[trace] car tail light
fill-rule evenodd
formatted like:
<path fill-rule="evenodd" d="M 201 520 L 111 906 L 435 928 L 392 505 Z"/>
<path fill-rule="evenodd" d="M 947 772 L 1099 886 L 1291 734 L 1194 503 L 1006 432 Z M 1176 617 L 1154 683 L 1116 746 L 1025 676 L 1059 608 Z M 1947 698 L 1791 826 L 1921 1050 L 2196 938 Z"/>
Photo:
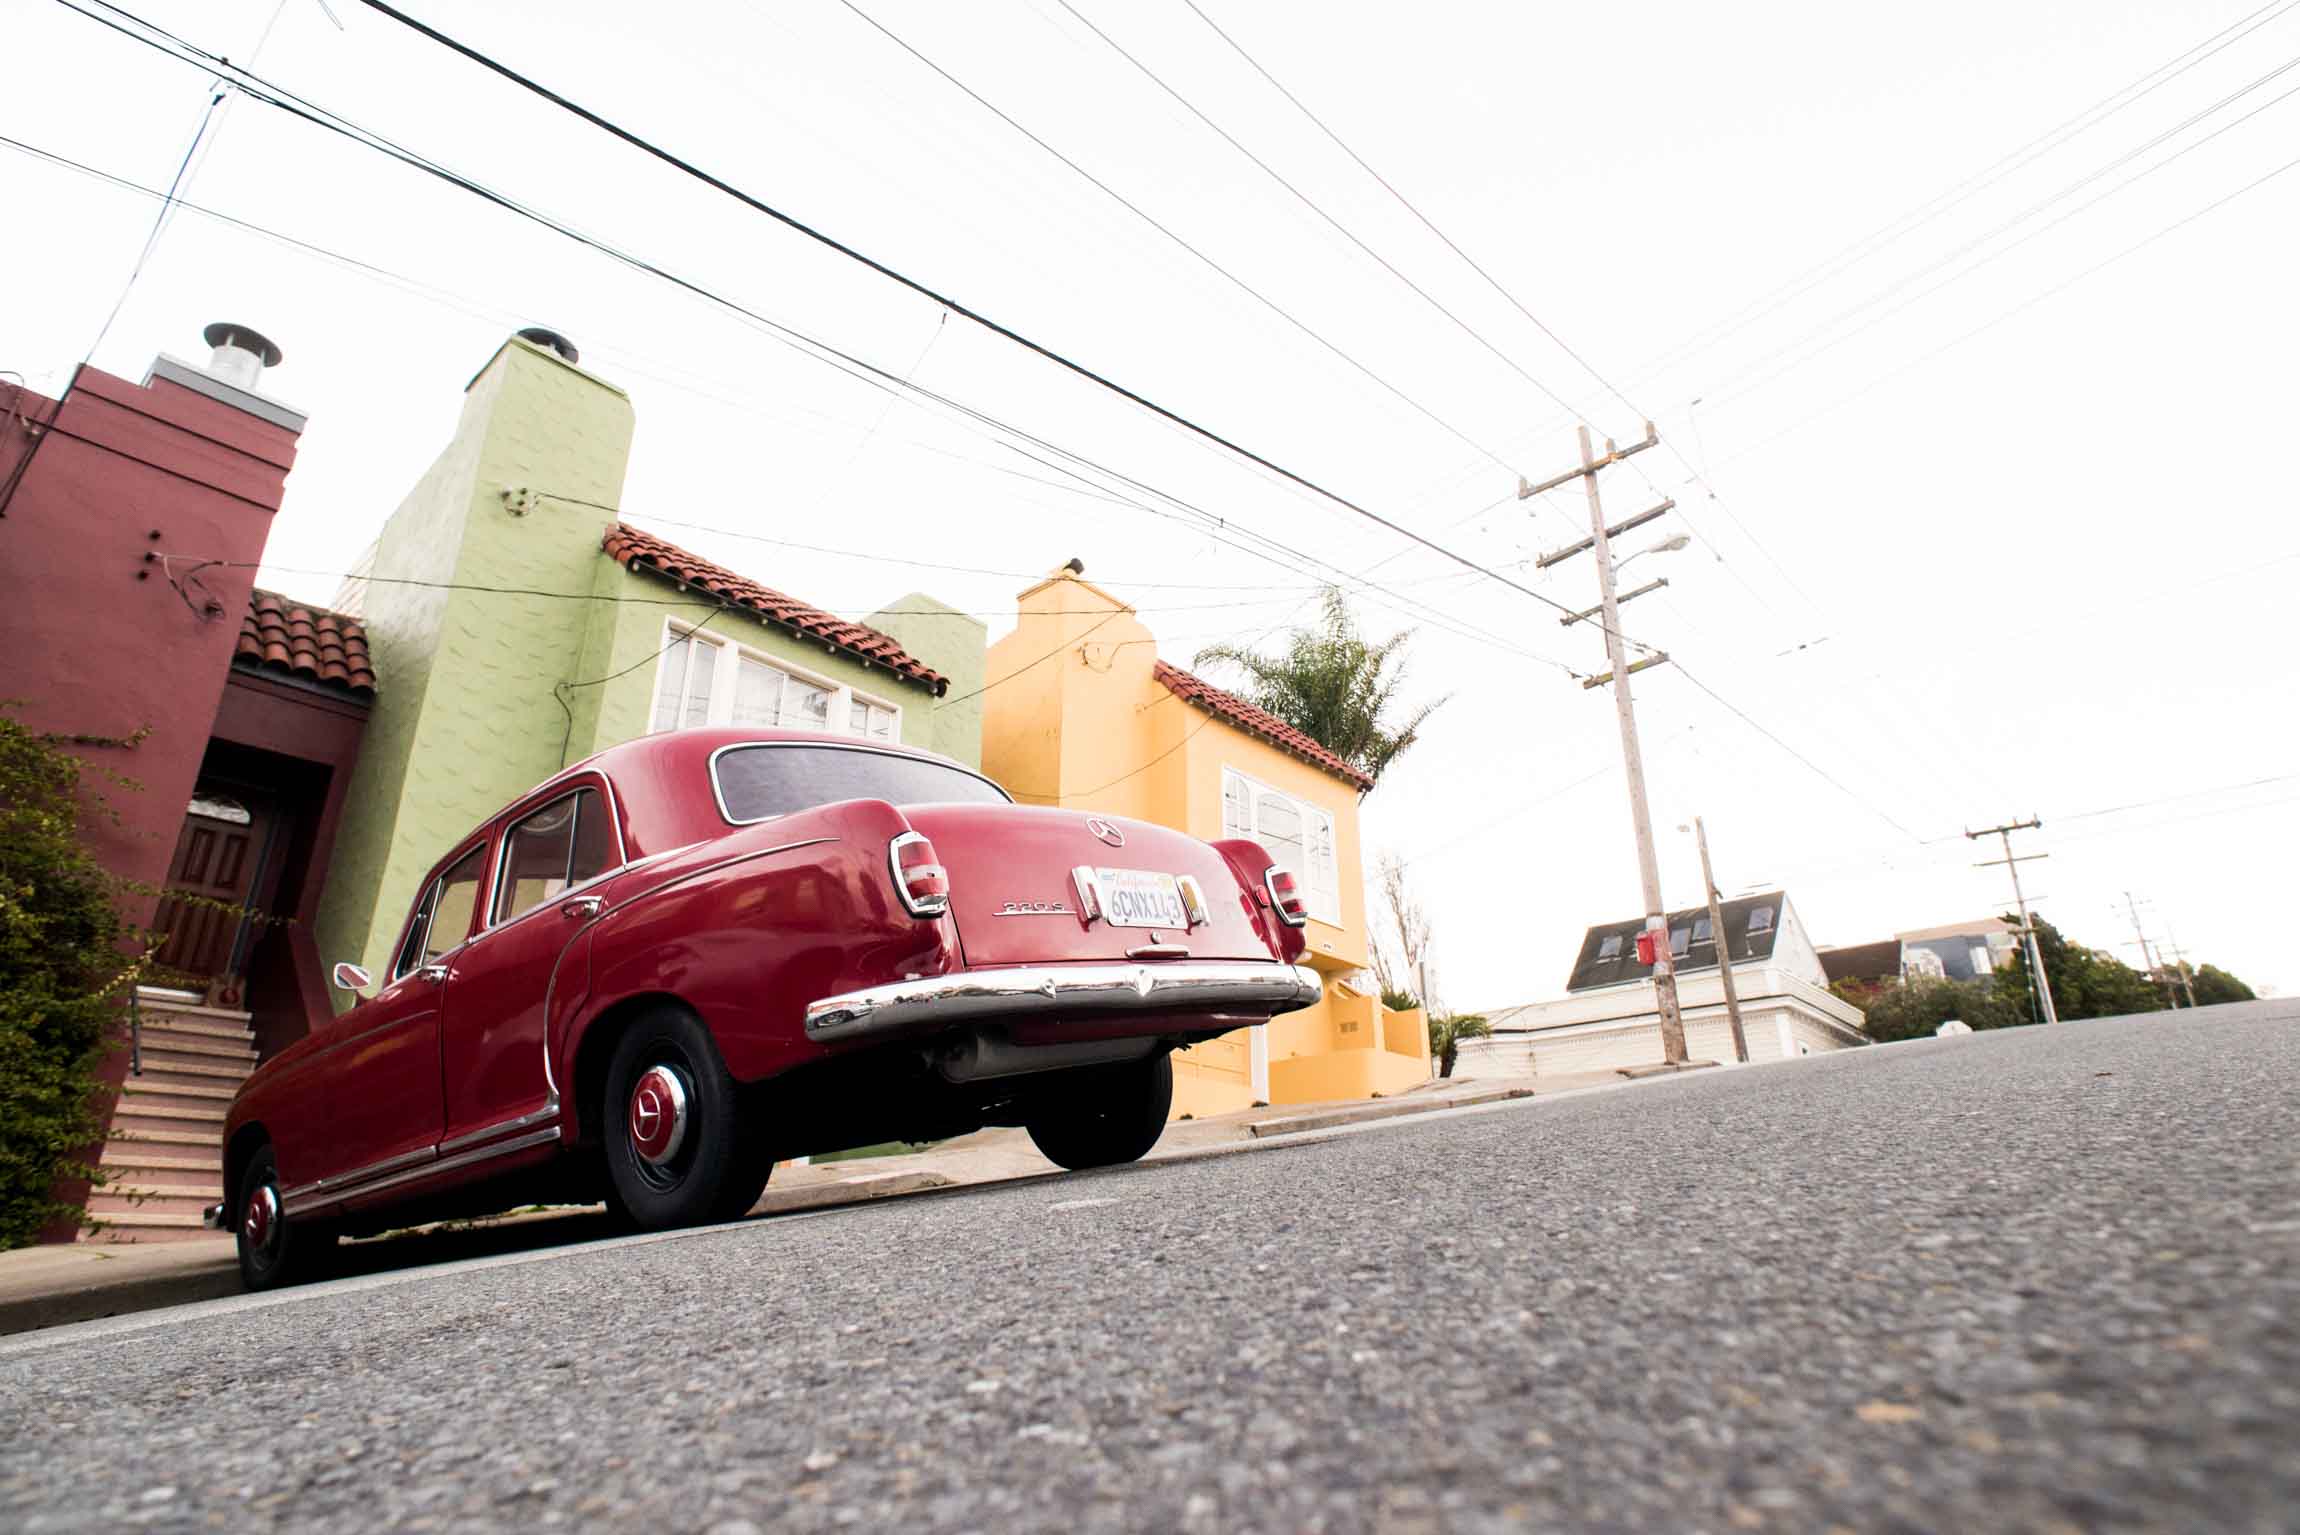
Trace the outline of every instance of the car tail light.
<path fill-rule="evenodd" d="M 1307 912 L 1297 878 L 1291 871 L 1273 865 L 1265 874 L 1265 883 L 1274 908 L 1280 920 L 1289 926 L 1300 928 L 1306 924 Z"/>
<path fill-rule="evenodd" d="M 889 848 L 890 868 L 896 890 L 905 908 L 915 917 L 931 918 L 945 915 L 949 906 L 950 886 L 948 875 L 929 839 L 917 832 L 907 832 L 893 839 Z"/>

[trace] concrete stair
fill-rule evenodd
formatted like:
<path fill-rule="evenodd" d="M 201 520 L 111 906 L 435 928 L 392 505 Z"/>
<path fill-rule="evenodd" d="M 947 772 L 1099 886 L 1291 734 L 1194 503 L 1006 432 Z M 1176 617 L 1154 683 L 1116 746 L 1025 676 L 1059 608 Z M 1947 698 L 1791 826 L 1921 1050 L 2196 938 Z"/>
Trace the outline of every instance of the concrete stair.
<path fill-rule="evenodd" d="M 248 1013 L 189 1004 L 147 992 L 139 993 L 140 1070 L 124 1082 L 100 1162 L 108 1182 L 91 1194 L 87 1209 L 105 1228 L 82 1239 L 103 1242 L 153 1242 L 204 1236 L 201 1210 L 221 1199 L 221 1133 L 230 1101 L 257 1061 Z"/>

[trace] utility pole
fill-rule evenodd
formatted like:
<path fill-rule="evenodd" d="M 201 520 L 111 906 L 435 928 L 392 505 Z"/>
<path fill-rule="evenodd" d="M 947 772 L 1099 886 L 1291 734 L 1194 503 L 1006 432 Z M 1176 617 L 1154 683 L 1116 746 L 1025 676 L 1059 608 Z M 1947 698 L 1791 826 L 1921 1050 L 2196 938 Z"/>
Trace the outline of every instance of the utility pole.
<path fill-rule="evenodd" d="M 2033 922 L 2030 917 L 2018 876 L 2017 863 L 2049 857 L 2047 853 L 2017 858 L 2013 853 L 2009 835 L 2014 831 L 2041 828 L 2041 820 L 2032 815 L 2030 820 L 1965 833 L 1970 841 L 1993 834 L 2000 836 L 2005 854 L 2003 859 L 1979 863 L 1974 867 L 2006 866 L 2011 876 L 2031 973 L 2037 986 L 2045 1021 L 2052 1024 L 2058 1021 Z"/>
<path fill-rule="evenodd" d="M 1702 817 L 1695 816 L 1694 825 L 1700 854 L 1705 898 L 1716 949 L 1737 1063 L 1746 1063 L 1750 1059 L 1732 966 L 1732 958 L 1722 915 L 1720 895 L 1713 876 Z"/>
<path fill-rule="evenodd" d="M 2167 943 L 2174 958 L 2180 982 L 2190 1008 L 2197 1007 L 2193 989 L 2191 970 L 2186 960 L 2184 949 L 2178 944 L 2176 934 L 2167 926 Z"/>
<path fill-rule="evenodd" d="M 2153 953 L 2143 930 L 2137 911 L 2137 904 L 2130 890 L 2124 892 L 2143 960 L 2150 978 L 2160 984 L 2165 993 L 2168 1009 L 2177 1009 L 2179 1004 L 2173 988 L 2172 980 L 2162 963 L 2159 955 Z"/>
<path fill-rule="evenodd" d="M 1588 547 L 1594 550 L 1599 582 L 1601 620 L 1611 670 L 1607 678 L 1584 682 L 1584 688 L 1613 683 L 1646 913 L 1645 928 L 1652 954 L 1653 978 L 1665 1065 L 1686 1065 L 1688 1054 L 1677 990 L 1629 680 L 1630 673 L 1667 660 L 1657 653 L 1631 667 L 1620 628 L 1614 564 L 1610 552 L 1611 529 L 1605 523 L 1597 479 L 1599 470 L 1659 443 L 1653 424 L 1647 421 L 1644 440 L 1623 450 L 1608 439 L 1602 458 L 1593 453 L 1591 433 L 1585 424 L 1578 431 L 1581 466 L 1536 486 L 1521 481 L 1519 499 L 1527 499 L 1578 478 L 1584 482 L 1591 524 L 1590 541 L 1541 560 L 1544 567 Z M 1669 509 L 1665 505 L 1622 525 L 1646 521 Z"/>

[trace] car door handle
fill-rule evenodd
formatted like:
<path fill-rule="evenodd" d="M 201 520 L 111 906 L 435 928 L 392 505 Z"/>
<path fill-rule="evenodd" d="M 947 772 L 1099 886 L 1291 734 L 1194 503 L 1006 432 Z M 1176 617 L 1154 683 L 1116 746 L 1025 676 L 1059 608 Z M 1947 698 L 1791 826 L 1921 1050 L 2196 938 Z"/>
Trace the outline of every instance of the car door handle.
<path fill-rule="evenodd" d="M 446 964 L 426 964 L 413 972 L 416 977 L 433 984 L 441 984 L 448 978 L 449 968 Z"/>
<path fill-rule="evenodd" d="M 596 917 L 603 908 L 603 900 L 595 896 L 585 896 L 567 900 L 560 908 L 562 915 L 569 918 L 586 920 Z"/>

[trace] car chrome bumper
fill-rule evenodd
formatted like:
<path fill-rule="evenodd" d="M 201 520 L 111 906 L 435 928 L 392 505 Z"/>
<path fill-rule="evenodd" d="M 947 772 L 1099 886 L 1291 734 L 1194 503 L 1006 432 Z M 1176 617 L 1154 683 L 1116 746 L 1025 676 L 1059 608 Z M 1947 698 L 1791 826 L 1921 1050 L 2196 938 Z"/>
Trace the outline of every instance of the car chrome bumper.
<path fill-rule="evenodd" d="M 966 971 L 837 994 L 811 1003 L 804 1023 L 809 1038 L 828 1041 L 896 1034 L 951 1023 L 1049 1013 L 1201 1012 L 1276 1015 L 1316 1003 L 1324 988 L 1316 972 L 1306 967 L 1272 962 L 1206 961 L 1187 963 L 1049 965 Z"/>

